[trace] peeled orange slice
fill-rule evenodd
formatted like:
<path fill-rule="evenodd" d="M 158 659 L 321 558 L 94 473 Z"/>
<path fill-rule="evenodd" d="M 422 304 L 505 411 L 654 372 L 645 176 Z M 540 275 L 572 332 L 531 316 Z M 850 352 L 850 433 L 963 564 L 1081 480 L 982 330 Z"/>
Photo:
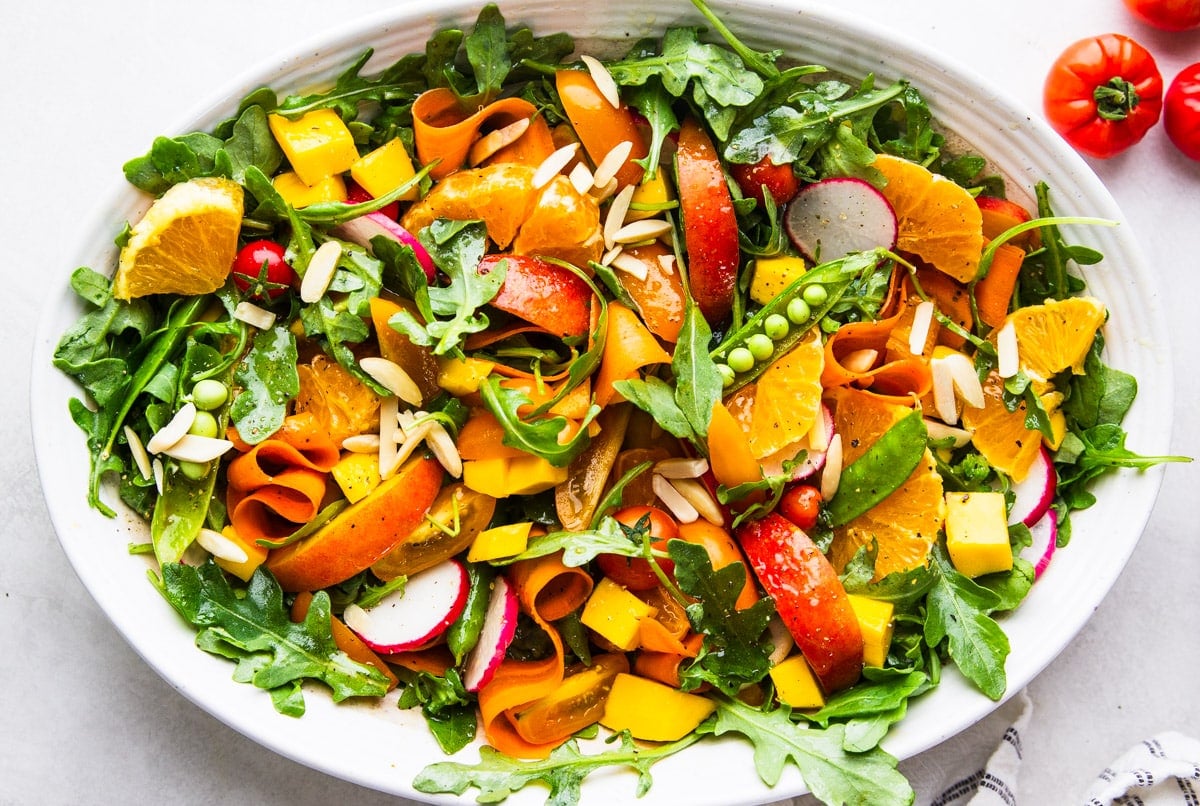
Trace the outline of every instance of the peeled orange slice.
<path fill-rule="evenodd" d="M 807 435 L 820 412 L 822 389 L 820 379 L 824 364 L 824 348 L 818 332 L 814 329 L 812 335 L 770 365 L 762 374 L 752 388 L 753 400 L 748 409 L 748 424 L 747 433 L 751 450 L 757 459 L 763 459 L 796 442 Z"/>
<path fill-rule="evenodd" d="M 121 251 L 113 286 L 114 298 L 125 300 L 152 294 L 168 293 L 191 295 L 209 294 L 222 286 L 230 272 L 235 255 L 243 213 L 243 190 L 239 184 L 231 180 L 216 177 L 194 179 L 173 186 L 154 202 L 141 220 L 133 226 L 128 241 Z"/>
<path fill-rule="evenodd" d="M 945 518 L 943 484 L 930 451 L 926 449 L 920 462 L 902 485 L 873 508 L 836 529 L 830 551 L 830 561 L 840 573 L 861 547 L 875 543 L 878 549 L 875 566 L 875 578 L 879 579 L 891 573 L 905 571 L 925 564 Z M 841 435 L 843 447 L 843 462 L 847 466 L 857 459 L 897 421 L 912 411 L 906 406 L 887 402 L 872 394 L 844 387 L 834 394 L 835 432 Z"/>
<path fill-rule="evenodd" d="M 983 247 L 982 216 L 978 206 L 968 191 L 947 178 L 932 172 L 920 165 L 894 156 L 879 154 L 872 164 L 888 181 L 881 191 L 895 210 L 898 226 L 897 249 L 917 256 L 940 271 L 963 283 L 974 279 Z"/>
<path fill-rule="evenodd" d="M 1108 316 L 1103 302 L 1091 297 L 1074 297 L 1063 300 L 1047 300 L 1044 304 L 1024 307 L 1008 315 L 1006 321 L 1012 323 L 1016 333 L 1021 368 L 1033 379 L 1045 381 L 1069 368 L 1076 374 L 1082 374 L 1084 362 L 1097 332 Z"/>

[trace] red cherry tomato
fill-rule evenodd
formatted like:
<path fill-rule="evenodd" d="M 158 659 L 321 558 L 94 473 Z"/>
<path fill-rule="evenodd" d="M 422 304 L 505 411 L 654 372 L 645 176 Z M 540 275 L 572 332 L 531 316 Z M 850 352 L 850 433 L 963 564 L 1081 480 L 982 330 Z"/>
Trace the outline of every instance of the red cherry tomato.
<path fill-rule="evenodd" d="M 1200 0 L 1124 0 L 1126 6 L 1138 19 L 1152 26 L 1169 31 L 1180 31 L 1200 27 Z"/>
<path fill-rule="evenodd" d="M 769 190 L 775 204 L 782 206 L 795 197 L 799 189 L 799 181 L 790 165 L 778 165 L 771 160 L 769 156 L 764 156 L 759 162 L 752 164 L 731 164 L 729 170 L 744 195 L 756 199 L 760 205 L 764 203 L 764 189 Z"/>
<path fill-rule="evenodd" d="M 251 297 L 261 299 L 266 295 L 273 299 L 283 294 L 296 280 L 295 272 L 285 259 L 285 249 L 271 240 L 258 240 L 249 243 L 240 249 L 235 258 L 232 269 L 233 279 L 236 286 L 242 292 L 252 291 Z M 264 263 L 266 267 L 265 282 L 260 284 Z"/>
<path fill-rule="evenodd" d="M 1162 79 L 1152 54 L 1128 37 L 1116 33 L 1082 39 L 1069 46 L 1055 61 L 1048 74 L 1044 88 L 1044 110 L 1050 125 L 1080 152 L 1098 158 L 1112 157 L 1138 142 L 1157 121 L 1162 109 Z"/>
<path fill-rule="evenodd" d="M 639 591 L 652 589 L 659 584 L 659 579 L 646 559 L 603 554 L 595 558 L 600 570 L 613 581 L 632 591 Z M 636 527 L 642 518 L 646 518 L 652 546 L 664 550 L 666 541 L 680 537 L 677 522 L 669 514 L 658 508 L 645 506 L 637 506 L 623 509 L 614 515 L 617 521 L 630 528 Z M 674 565 L 670 559 L 662 558 L 656 560 L 662 570 L 669 576 L 673 575 Z"/>
<path fill-rule="evenodd" d="M 816 526 L 823 498 L 820 491 L 816 487 L 805 484 L 798 484 L 785 491 L 778 505 L 779 513 L 806 532 L 811 530 Z"/>
<path fill-rule="evenodd" d="M 347 181 L 347 194 L 346 203 L 351 204 L 358 204 L 372 200 L 375 198 L 363 188 L 353 181 Z M 399 202 L 393 202 L 379 209 L 379 212 L 394 221 L 398 219 L 399 215 Z"/>
<path fill-rule="evenodd" d="M 1185 68 L 1175 77 L 1167 91 L 1164 104 L 1164 127 L 1170 140 L 1182 153 L 1191 159 L 1200 161 L 1200 61 Z"/>

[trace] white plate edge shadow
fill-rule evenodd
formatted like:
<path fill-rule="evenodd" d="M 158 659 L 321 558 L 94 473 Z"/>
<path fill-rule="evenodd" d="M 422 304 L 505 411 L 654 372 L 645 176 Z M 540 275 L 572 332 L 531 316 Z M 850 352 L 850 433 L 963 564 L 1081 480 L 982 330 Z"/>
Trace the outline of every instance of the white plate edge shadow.
<path fill-rule="evenodd" d="M 391 707 L 335 706 L 320 686 L 305 686 L 308 714 L 297 721 L 275 714 L 264 691 L 231 681 L 232 664 L 194 648 L 192 635 L 145 579 L 147 564 L 125 555 L 125 546 L 137 528 L 132 519 L 107 520 L 86 507 L 86 449 L 64 403 L 79 390 L 49 365 L 54 346 L 80 310 L 64 278 L 43 307 L 34 344 L 30 391 L 32 432 L 43 489 L 59 539 L 79 578 L 132 647 L 184 696 L 244 735 L 299 763 L 374 789 L 423 800 L 460 802 L 413 792 L 410 779 L 421 766 L 442 757 L 418 718 Z M 929 94 L 936 118 L 959 132 L 976 119 L 996 125 L 967 139 L 994 158 L 998 141 L 1020 138 L 1041 156 L 1025 164 L 996 160 L 1027 195 L 1033 180 L 1050 174 L 1058 213 L 1123 219 L 1115 202 L 1084 161 L 1035 118 L 964 67 L 905 38 L 824 7 L 807 4 L 711 3 L 714 10 L 752 45 L 763 38 L 741 33 L 770 15 L 772 41 L 794 33 L 793 43 L 818 30 L 825 36 L 803 51 L 789 47 L 800 59 L 825 48 L 830 65 L 855 71 L 879 70 L 882 80 L 929 71 L 912 82 Z M 1102 489 L 1100 509 L 1076 514 L 1074 540 L 1054 562 L 1021 609 L 1003 620 L 1012 645 L 1007 698 L 1033 679 L 1077 634 L 1122 570 L 1150 515 L 1163 470 L 1109 478 Z M 1110 362 L 1137 375 L 1143 390 L 1127 421 L 1131 448 L 1147 453 L 1167 453 L 1173 400 L 1170 356 L 1165 328 L 1157 311 L 1157 285 L 1124 223 L 1115 229 L 1070 230 L 1069 237 L 1101 249 L 1106 262 L 1085 272 L 1094 291 L 1114 312 L 1107 339 Z M 428 15 L 399 8 L 359 19 L 298 47 L 289 58 L 266 61 L 232 81 L 177 126 L 150 133 L 181 132 L 212 124 L 232 111 L 226 102 L 264 82 L 292 81 L 315 68 L 336 73 L 373 40 L 409 41 L 414 30 L 473 20 L 479 5 L 458 1 Z M 774 790 L 763 787 L 754 773 L 749 746 L 734 741 L 705 742 L 655 767 L 655 783 L 643 803 L 669 803 L 685 793 L 692 804 L 772 801 L 799 793 L 803 784 L 792 770 Z M 997 707 L 951 672 L 933 695 L 913 703 L 908 718 L 891 733 L 884 747 L 904 759 L 964 730 Z M 118 181 L 83 229 L 77 264 L 111 269 L 112 239 L 122 216 L 133 217 L 147 202 Z M 563 29 L 550 2 L 502 4 L 508 24 L 529 23 L 540 35 Z M 634 776 L 623 773 L 589 777 L 584 802 L 631 796 Z M 570 26 L 584 37 L 601 33 L 600 19 L 638 19 L 637 3 L 622 0 Z M 646 20 L 635 36 L 681 21 L 702 22 L 689 5 L 680 5 L 673 14 Z M 376 741 L 337 744 L 329 739 L 332 724 L 343 737 L 352 730 L 380 731 Z M 367 71 L 416 47 L 379 48 Z M 517 794 L 510 802 L 539 802 L 544 790 Z M 1038 619 L 1048 607 L 1064 616 L 1056 620 Z M 986 105 L 970 92 L 986 86 Z M 863 46 L 851 55 L 847 40 Z M 736 763 L 720 763 L 732 750 Z M 395 34 L 403 17 L 408 29 Z"/>

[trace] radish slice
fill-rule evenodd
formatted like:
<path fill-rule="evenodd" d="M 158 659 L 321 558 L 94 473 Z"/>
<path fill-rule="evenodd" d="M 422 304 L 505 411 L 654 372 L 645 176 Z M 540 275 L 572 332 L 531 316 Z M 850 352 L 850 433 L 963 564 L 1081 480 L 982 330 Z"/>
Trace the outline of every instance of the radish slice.
<path fill-rule="evenodd" d="M 839 177 L 826 179 L 804 187 L 786 209 L 785 226 L 791 241 L 806 257 L 817 263 L 837 259 L 847 254 L 882 247 L 891 249 L 895 246 L 898 230 L 895 213 L 890 203 L 877 189 L 867 182 L 857 178 Z"/>
<path fill-rule="evenodd" d="M 370 242 L 374 237 L 381 236 L 411 247 L 429 282 L 433 282 L 436 276 L 436 268 L 432 258 L 416 237 L 406 229 L 380 212 L 373 212 L 354 218 L 336 228 L 333 233 L 338 237 L 356 244 L 370 251 Z"/>
<path fill-rule="evenodd" d="M 1031 527 L 1040 520 L 1050 507 L 1056 491 L 1057 477 L 1049 451 L 1043 445 L 1031 466 L 1027 476 L 1012 487 L 1015 498 L 1009 517 L 1009 523 L 1014 524 L 1019 522 Z"/>
<path fill-rule="evenodd" d="M 466 659 L 463 676 L 463 683 L 467 691 L 476 692 L 488 684 L 494 675 L 515 635 L 518 617 L 518 601 L 515 592 L 503 576 L 499 576 L 495 581 L 484 616 L 483 624 L 478 641 Z"/>
<path fill-rule="evenodd" d="M 396 653 L 421 647 L 441 635 L 465 608 L 468 590 L 468 577 L 465 567 L 458 561 L 449 559 L 410 577 L 404 589 L 390 594 L 367 610 L 353 603 L 344 610 L 343 620 L 369 647 L 382 653 Z"/>
<path fill-rule="evenodd" d="M 1052 508 L 1045 512 L 1042 518 L 1029 527 L 1032 538 L 1032 544 L 1021 551 L 1020 556 L 1034 565 L 1035 573 L 1035 581 L 1040 577 L 1050 561 L 1056 549 L 1057 533 L 1057 513 Z"/>
<path fill-rule="evenodd" d="M 763 459 L 762 464 L 764 474 L 769 476 L 782 474 L 784 462 L 795 458 L 802 449 L 806 451 L 805 459 L 793 469 L 791 479 L 795 481 L 807 479 L 822 470 L 825 464 L 828 446 L 835 433 L 833 414 L 829 407 L 821 404 L 821 416 L 805 439 L 800 440 Z"/>

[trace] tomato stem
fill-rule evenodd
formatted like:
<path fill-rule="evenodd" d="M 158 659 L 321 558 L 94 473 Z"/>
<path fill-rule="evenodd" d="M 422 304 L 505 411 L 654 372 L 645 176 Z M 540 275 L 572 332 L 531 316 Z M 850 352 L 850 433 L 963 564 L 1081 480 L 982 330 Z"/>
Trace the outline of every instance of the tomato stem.
<path fill-rule="evenodd" d="M 1125 120 L 1140 101 L 1140 97 L 1134 85 L 1121 77 L 1117 76 L 1102 84 L 1098 85 L 1093 92 L 1093 98 L 1096 104 L 1098 116 L 1105 120 L 1118 121 Z"/>

